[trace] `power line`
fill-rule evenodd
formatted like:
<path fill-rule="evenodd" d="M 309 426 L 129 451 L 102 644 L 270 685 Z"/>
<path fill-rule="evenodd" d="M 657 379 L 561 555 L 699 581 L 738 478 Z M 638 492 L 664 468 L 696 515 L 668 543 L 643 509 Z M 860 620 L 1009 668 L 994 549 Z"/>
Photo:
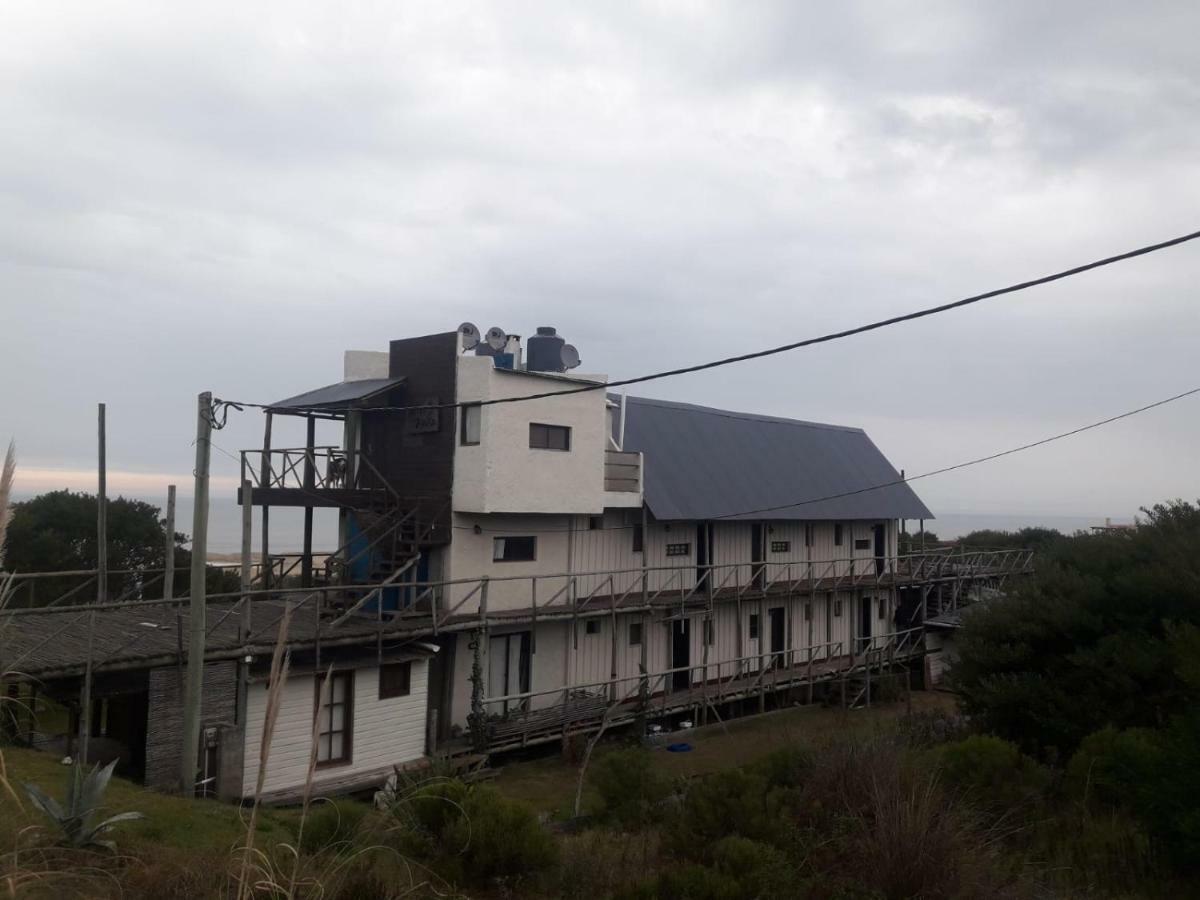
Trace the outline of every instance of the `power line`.
<path fill-rule="evenodd" d="M 809 505 L 861 494 L 896 486 L 962 469 L 1008 456 L 1064 439 L 1125 419 L 1199 393 L 1200 386 L 1068 431 L 976 458 L 919 474 L 857 489 L 813 498 L 802 499 L 776 505 L 739 511 L 713 516 L 714 520 L 737 518 Z M 573 529 L 526 529 L 519 531 L 500 531 L 489 529 L 482 529 L 485 533 L 519 534 L 568 533 Z M 627 530 L 637 525 L 621 525 L 587 530 Z M 473 530 L 475 526 L 452 526 L 456 528 Z"/>
<path fill-rule="evenodd" d="M 990 299 L 1047 284 L 1089 271 L 1149 254 L 1200 238 L 1200 230 L 1040 277 L 935 306 L 922 309 L 855 327 L 766 349 L 616 381 L 586 384 L 558 391 L 550 391 L 505 398 L 496 398 L 477 401 L 370 408 L 370 412 L 451 409 L 466 406 L 484 406 L 522 402 L 615 388 L 721 367 L 833 341 L 950 311 Z M 226 401 L 216 401 L 225 406 L 271 409 L 270 404 Z M 323 408 L 323 412 L 351 412 L 353 407 Z"/>

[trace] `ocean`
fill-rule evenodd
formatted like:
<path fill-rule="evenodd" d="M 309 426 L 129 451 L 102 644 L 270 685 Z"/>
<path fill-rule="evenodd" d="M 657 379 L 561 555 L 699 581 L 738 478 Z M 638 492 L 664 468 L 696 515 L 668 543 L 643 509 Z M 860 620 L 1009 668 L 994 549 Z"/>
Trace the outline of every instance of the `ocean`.
<path fill-rule="evenodd" d="M 927 528 L 943 540 L 957 538 L 976 530 L 988 529 L 1013 531 L 1027 526 L 1052 528 L 1068 534 L 1104 523 L 1104 517 L 1071 516 L 1030 513 L 981 514 L 969 513 L 945 513 L 926 523 Z M 241 509 L 234 497 L 212 497 L 210 501 L 208 539 L 209 555 L 222 556 L 239 553 L 241 545 Z M 299 553 L 303 544 L 303 509 L 272 507 L 270 521 L 272 553 Z M 327 552 L 337 548 L 337 511 L 333 509 L 315 509 L 313 550 Z M 180 497 L 177 501 L 176 530 L 191 536 L 193 505 L 191 498 Z M 253 548 L 256 553 L 260 546 L 261 512 L 256 509 L 253 518 Z M 1132 523 L 1132 517 L 1112 517 L 1113 524 Z M 159 506 L 163 505 L 163 498 L 139 498 Z M 910 531 L 916 531 L 917 523 L 911 520 L 906 524 Z"/>

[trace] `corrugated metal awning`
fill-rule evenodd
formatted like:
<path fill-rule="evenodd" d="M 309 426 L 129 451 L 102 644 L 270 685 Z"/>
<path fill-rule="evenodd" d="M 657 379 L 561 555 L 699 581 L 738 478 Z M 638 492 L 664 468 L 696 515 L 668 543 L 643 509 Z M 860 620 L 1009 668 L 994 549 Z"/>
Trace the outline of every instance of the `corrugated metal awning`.
<path fill-rule="evenodd" d="M 360 405 L 403 384 L 407 380 L 403 377 L 395 378 L 378 378 L 339 382 L 309 391 L 272 404 L 268 409 L 277 412 L 338 411 L 354 405 Z"/>

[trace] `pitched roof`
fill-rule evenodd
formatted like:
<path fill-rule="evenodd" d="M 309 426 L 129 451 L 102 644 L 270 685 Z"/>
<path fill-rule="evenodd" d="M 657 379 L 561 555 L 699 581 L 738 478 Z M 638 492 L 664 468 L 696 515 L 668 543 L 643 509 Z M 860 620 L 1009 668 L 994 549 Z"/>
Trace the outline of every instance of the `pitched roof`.
<path fill-rule="evenodd" d="M 627 399 L 624 450 L 644 452 L 644 496 L 651 513 L 660 520 L 796 520 L 933 518 L 932 514 L 907 484 L 890 484 L 901 477 L 862 429 L 720 410 L 687 404 L 631 397 Z"/>
<path fill-rule="evenodd" d="M 339 409 L 356 402 L 372 398 L 404 383 L 405 377 L 395 378 L 374 378 L 340 382 L 306 392 L 271 404 L 270 409 L 277 411 L 288 410 L 306 410 Z"/>

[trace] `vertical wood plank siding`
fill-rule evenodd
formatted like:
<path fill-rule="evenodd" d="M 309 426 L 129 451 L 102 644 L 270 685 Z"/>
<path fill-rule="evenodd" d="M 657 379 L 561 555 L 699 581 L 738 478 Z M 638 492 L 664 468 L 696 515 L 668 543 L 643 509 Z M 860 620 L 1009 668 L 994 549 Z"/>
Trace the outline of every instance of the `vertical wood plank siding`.
<path fill-rule="evenodd" d="M 415 659 L 411 669 L 410 694 L 381 701 L 378 696 L 378 669 L 374 667 L 355 669 L 353 712 L 353 751 L 350 763 L 320 769 L 316 778 L 337 778 L 416 760 L 424 755 L 428 662 Z M 316 688 L 313 674 L 288 678 L 271 747 L 264 790 L 269 792 L 303 788 L 310 752 Z M 252 796 L 255 788 L 265 715 L 267 691 L 265 682 L 257 682 L 248 686 L 243 785 L 244 796 Z"/>

